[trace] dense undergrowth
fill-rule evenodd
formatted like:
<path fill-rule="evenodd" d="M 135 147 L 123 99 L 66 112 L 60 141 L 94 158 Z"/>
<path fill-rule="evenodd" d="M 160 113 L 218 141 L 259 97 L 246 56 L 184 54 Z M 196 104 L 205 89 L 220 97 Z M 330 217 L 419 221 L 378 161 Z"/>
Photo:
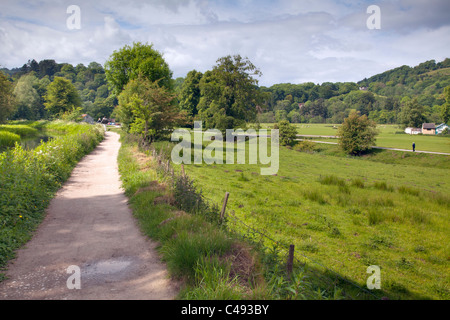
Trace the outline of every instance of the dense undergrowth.
<path fill-rule="evenodd" d="M 28 241 L 32 233 L 42 220 L 45 215 L 45 210 L 55 193 L 68 178 L 73 168 L 82 157 L 92 151 L 104 136 L 104 127 L 85 124 L 70 123 L 59 121 L 45 123 L 46 130 L 56 130 L 63 134 L 47 142 L 43 143 L 33 150 L 25 150 L 18 144 L 4 152 L 0 153 L 0 268 L 4 268 L 9 260 L 14 257 L 15 250 Z M 20 128 L 20 130 L 30 130 Z"/>

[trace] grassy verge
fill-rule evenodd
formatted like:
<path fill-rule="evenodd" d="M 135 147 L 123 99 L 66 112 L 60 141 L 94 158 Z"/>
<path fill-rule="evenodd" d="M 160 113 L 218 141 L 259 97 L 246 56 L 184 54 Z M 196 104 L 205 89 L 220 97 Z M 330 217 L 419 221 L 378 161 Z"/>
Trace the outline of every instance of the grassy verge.
<path fill-rule="evenodd" d="M 197 164 L 184 166 L 186 173 L 195 180 L 195 186 L 206 194 L 209 201 L 220 204 L 226 191 L 230 193 L 227 210 L 231 213 L 229 225 L 235 232 L 246 235 L 270 248 L 273 242 L 264 238 L 243 224 L 230 224 L 232 215 L 252 228 L 268 235 L 284 248 L 294 243 L 300 264 L 308 264 L 316 269 L 314 273 L 305 272 L 310 284 L 318 290 L 325 288 L 327 297 L 333 297 L 332 285 L 328 288 L 321 285 L 318 279 L 326 279 L 337 284 L 335 290 L 344 288 L 345 296 L 349 294 L 356 298 L 363 298 L 356 289 L 353 296 L 343 282 L 352 282 L 356 287 L 366 288 L 367 267 L 374 265 L 380 266 L 382 274 L 382 290 L 375 293 L 379 296 L 386 296 L 392 299 L 448 299 L 450 295 L 448 267 L 449 247 L 449 231 L 450 186 L 447 180 L 440 178 L 448 175 L 448 156 L 422 155 L 401 156 L 405 153 L 378 152 L 362 158 L 349 157 L 330 147 L 317 152 L 311 150 L 310 146 L 303 146 L 304 152 L 297 152 L 295 148 L 280 148 L 280 170 L 276 176 L 260 176 L 260 165 Z"/>
<path fill-rule="evenodd" d="M 32 151 L 25 150 L 19 145 L 0 154 L 0 269 L 5 267 L 8 261 L 13 258 L 16 250 L 31 238 L 32 233 L 42 220 L 45 214 L 45 210 L 55 193 L 69 176 L 78 161 L 85 155 L 94 149 L 97 144 L 103 139 L 103 127 L 59 122 L 54 124 L 68 129 L 67 134 L 42 144 Z M 0 274 L 0 279 L 4 278 Z"/>
<path fill-rule="evenodd" d="M 208 219 L 208 214 L 214 215 L 205 202 L 200 203 L 202 199 L 201 195 L 194 192 L 196 209 L 194 210 L 185 202 L 185 210 L 181 210 L 175 199 L 172 180 L 162 172 L 157 160 L 146 153 L 139 151 L 136 140 L 131 136 L 122 133 L 122 146 L 118 156 L 119 170 L 123 185 L 133 211 L 144 233 L 159 243 L 159 251 L 168 267 L 171 276 L 183 280 L 184 287 L 179 295 L 179 299 L 262 299 L 267 297 L 265 286 L 260 276 L 259 258 L 249 246 L 231 237 L 221 226 L 217 219 Z M 210 213 L 205 213 L 206 208 Z"/>

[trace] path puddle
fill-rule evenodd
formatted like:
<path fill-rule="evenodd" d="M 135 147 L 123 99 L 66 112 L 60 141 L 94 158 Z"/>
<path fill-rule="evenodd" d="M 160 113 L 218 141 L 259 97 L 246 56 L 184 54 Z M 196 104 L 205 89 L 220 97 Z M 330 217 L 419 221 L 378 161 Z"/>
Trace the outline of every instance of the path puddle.
<path fill-rule="evenodd" d="M 91 280 L 114 281 L 121 280 L 126 277 L 129 272 L 134 269 L 133 267 L 136 263 L 135 259 L 129 258 L 116 258 L 114 259 L 102 260 L 88 263 L 81 267 L 81 278 L 85 280 Z"/>

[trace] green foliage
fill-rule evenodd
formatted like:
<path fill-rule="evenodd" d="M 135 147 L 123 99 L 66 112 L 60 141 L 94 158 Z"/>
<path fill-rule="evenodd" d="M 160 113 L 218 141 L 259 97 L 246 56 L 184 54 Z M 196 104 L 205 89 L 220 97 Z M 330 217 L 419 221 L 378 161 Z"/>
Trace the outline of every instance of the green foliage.
<path fill-rule="evenodd" d="M 76 108 L 81 106 L 81 100 L 79 95 L 76 89 L 72 83 L 68 80 L 64 78 L 60 77 L 56 77 L 52 83 L 47 86 L 47 92 L 45 96 L 45 101 L 44 105 L 51 115 L 55 116 L 59 116 L 68 111 L 71 112 Z"/>
<path fill-rule="evenodd" d="M 8 117 L 12 114 L 15 101 L 14 102 L 13 88 L 14 90 L 12 83 L 8 79 L 6 75 L 0 72 L 0 123 L 4 123 Z"/>
<path fill-rule="evenodd" d="M 112 54 L 109 59 L 105 64 L 105 68 L 106 78 L 111 89 L 116 96 L 118 96 L 130 80 L 136 80 L 140 76 L 147 79 L 152 82 L 158 81 L 159 85 L 169 90 L 173 90 L 172 74 L 161 53 L 154 49 L 152 44 L 144 44 L 137 42 L 131 46 L 127 45 Z"/>
<path fill-rule="evenodd" d="M 141 134 L 144 139 L 150 141 L 161 137 L 165 130 L 172 128 L 178 119 L 179 115 L 178 111 L 172 102 L 174 97 L 166 88 L 158 86 L 158 83 L 149 80 L 143 77 L 139 77 L 135 80 L 131 80 L 127 85 L 119 96 L 119 106 L 117 112 L 121 120 L 125 130 L 132 133 Z"/>
<path fill-rule="evenodd" d="M 35 74 L 26 74 L 19 79 L 15 87 L 14 92 L 16 99 L 16 110 L 12 118 L 21 119 L 26 119 L 35 120 L 40 118 L 44 107 L 41 102 L 41 98 L 36 88 L 38 85 L 38 78 L 33 75 Z"/>
<path fill-rule="evenodd" d="M 376 124 L 372 121 L 368 119 L 366 115 L 360 116 L 358 112 L 352 112 L 344 121 L 343 125 L 338 129 L 339 143 L 343 151 L 349 154 L 355 155 L 359 155 L 371 149 L 371 146 L 375 146 L 376 136 L 378 133 L 376 129 Z"/>
<path fill-rule="evenodd" d="M 418 103 L 417 99 L 413 99 L 406 102 L 402 108 L 398 116 L 399 121 L 403 126 L 404 128 L 409 127 L 422 127 L 422 124 L 427 121 L 425 114 L 425 108 Z"/>
<path fill-rule="evenodd" d="M 11 132 L 5 131 L 0 131 L 0 150 L 4 149 L 5 148 L 12 147 L 16 144 L 15 143 L 20 141 L 20 136 Z"/>
<path fill-rule="evenodd" d="M 191 70 L 187 75 L 183 83 L 178 97 L 179 101 L 179 106 L 181 110 L 185 110 L 188 116 L 193 116 L 197 115 L 198 111 L 197 107 L 199 103 L 201 95 L 200 94 L 200 86 L 199 88 L 200 81 L 203 75 L 202 73 L 195 70 Z"/>
<path fill-rule="evenodd" d="M 243 58 L 239 55 L 223 57 L 217 60 L 217 64 L 212 71 L 205 72 L 199 84 L 201 95 L 200 101 L 198 105 L 199 118 L 204 121 L 206 128 L 215 128 L 224 131 L 227 129 L 244 128 L 246 122 L 252 121 L 256 120 L 256 106 L 259 100 L 259 94 L 256 86 L 258 82 L 252 76 L 258 76 L 262 73 L 246 58 Z"/>
<path fill-rule="evenodd" d="M 296 133 L 297 135 L 297 130 L 295 126 L 291 125 L 287 120 L 282 120 L 275 125 L 274 128 L 279 130 L 279 137 L 280 145 L 287 146 L 292 146 L 296 143 L 295 139 L 297 138 Z"/>
<path fill-rule="evenodd" d="M 31 233 L 42 220 L 47 206 L 50 200 L 61 185 L 69 176 L 74 166 L 83 156 L 91 151 L 103 139 L 103 131 L 102 127 L 79 124 L 58 122 L 51 125 L 60 128 L 66 128 L 67 134 L 42 144 L 35 149 L 30 151 L 25 150 L 18 144 L 13 148 L 0 154 L 0 267 L 4 267 L 8 260 L 13 258 L 15 250 L 31 238 Z"/>
<path fill-rule="evenodd" d="M 18 135 L 21 137 L 27 137 L 36 135 L 39 131 L 37 129 L 27 125 L 16 124 L 12 124 L 10 125 L 0 125 L 0 132 L 3 131 L 7 131 Z"/>
<path fill-rule="evenodd" d="M 446 102 L 443 104 L 441 114 L 444 123 L 448 123 L 450 120 L 450 86 L 447 86 L 444 90 L 444 97 Z"/>

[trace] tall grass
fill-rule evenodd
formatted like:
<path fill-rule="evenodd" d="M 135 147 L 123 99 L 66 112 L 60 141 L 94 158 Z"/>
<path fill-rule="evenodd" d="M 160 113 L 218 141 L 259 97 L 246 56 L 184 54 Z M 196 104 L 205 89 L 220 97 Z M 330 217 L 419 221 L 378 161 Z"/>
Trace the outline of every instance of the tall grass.
<path fill-rule="evenodd" d="M 5 131 L 13 133 L 18 135 L 22 137 L 27 137 L 37 135 L 38 131 L 36 128 L 26 125 L 21 125 L 17 124 L 19 125 L 0 125 L 0 132 Z"/>
<path fill-rule="evenodd" d="M 12 147 L 16 144 L 15 143 L 20 141 L 20 136 L 17 134 L 11 132 L 5 131 L 0 131 L 0 151 L 5 148 Z"/>
<path fill-rule="evenodd" d="M 72 128 L 71 133 L 42 144 L 35 149 L 30 151 L 24 149 L 18 144 L 13 148 L 0 154 L 0 268 L 4 266 L 14 255 L 15 250 L 25 243 L 30 237 L 31 232 L 35 229 L 43 218 L 45 209 L 54 194 L 68 177 L 76 164 L 83 156 L 91 151 L 103 138 L 104 133 L 101 127 L 79 124 L 75 126 L 71 123 L 61 124 L 59 126 L 67 126 Z"/>

